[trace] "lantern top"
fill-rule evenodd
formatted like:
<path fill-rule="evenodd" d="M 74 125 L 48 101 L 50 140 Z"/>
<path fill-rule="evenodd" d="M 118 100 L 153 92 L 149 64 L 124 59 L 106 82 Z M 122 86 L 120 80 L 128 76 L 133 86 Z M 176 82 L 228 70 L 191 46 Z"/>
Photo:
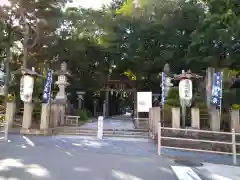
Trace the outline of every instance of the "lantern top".
<path fill-rule="evenodd" d="M 171 79 L 175 80 L 190 79 L 199 79 L 203 77 L 194 73 L 192 73 L 189 69 L 186 73 L 183 69 L 182 73 L 177 75 L 175 74 L 173 78 Z"/>
<path fill-rule="evenodd" d="M 70 74 L 68 70 L 67 69 L 67 64 L 64 60 L 60 65 L 60 70 L 59 70 L 53 73 L 59 75 L 63 75 L 70 76 Z"/>
<path fill-rule="evenodd" d="M 26 69 L 23 68 L 19 70 L 21 71 L 23 75 L 30 75 L 35 77 L 39 77 L 43 78 L 43 75 L 42 75 L 37 72 L 36 72 L 34 68 L 32 70 L 28 69 Z"/>

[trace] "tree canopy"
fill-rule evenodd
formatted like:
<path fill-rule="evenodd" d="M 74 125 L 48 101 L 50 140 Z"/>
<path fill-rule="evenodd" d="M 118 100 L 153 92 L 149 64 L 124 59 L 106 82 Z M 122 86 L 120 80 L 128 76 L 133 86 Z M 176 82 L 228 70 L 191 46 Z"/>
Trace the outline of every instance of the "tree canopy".
<path fill-rule="evenodd" d="M 28 67 L 34 66 L 39 72 L 44 74 L 49 66 L 55 70 L 59 68 L 60 61 L 66 60 L 71 74 L 69 91 L 85 90 L 98 91 L 107 79 L 109 74 L 124 74 L 135 80 L 141 80 L 149 88 L 159 85 L 160 75 L 165 63 L 169 64 L 173 73 L 178 73 L 183 69 L 190 69 L 196 73 L 200 73 L 209 66 L 220 68 L 230 68 L 235 69 L 240 67 L 240 27 L 240 1 L 236 0 L 140 0 L 113 0 L 111 4 L 104 6 L 100 9 L 87 9 L 83 7 L 65 8 L 66 0 L 43 0 L 39 1 L 29 0 L 10 0 L 10 6 L 4 5 L 0 7 L 0 52 L 2 58 L 6 57 L 6 51 L 9 46 L 13 47 L 13 55 L 11 61 L 11 68 L 12 72 L 20 68 L 22 64 L 23 45 L 23 36 L 22 15 L 26 17 L 31 28 L 30 33 L 29 44 L 33 44 L 35 39 L 37 39 L 33 47 L 29 48 L 28 59 Z M 13 90 L 19 89 L 19 82 L 16 80 Z"/>

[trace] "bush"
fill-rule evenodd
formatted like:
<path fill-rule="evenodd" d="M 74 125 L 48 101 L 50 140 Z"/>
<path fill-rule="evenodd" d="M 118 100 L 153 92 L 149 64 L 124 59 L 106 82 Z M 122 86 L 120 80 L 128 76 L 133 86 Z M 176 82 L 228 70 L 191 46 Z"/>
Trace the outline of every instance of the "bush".
<path fill-rule="evenodd" d="M 80 121 L 87 121 L 91 116 L 91 112 L 89 110 L 85 109 L 80 109 L 76 111 L 76 113 L 79 117 L 80 115 Z"/>
<path fill-rule="evenodd" d="M 180 100 L 178 99 L 166 99 L 166 100 L 165 104 L 173 107 L 180 107 Z"/>
<path fill-rule="evenodd" d="M 171 127 L 172 123 L 172 110 L 171 112 L 172 106 L 165 104 L 164 107 L 163 112 L 164 110 L 164 125 L 167 127 Z"/>
<path fill-rule="evenodd" d="M 178 87 L 173 87 L 171 88 L 170 89 L 168 93 L 167 98 L 168 99 L 178 99 L 179 101 L 179 91 Z"/>

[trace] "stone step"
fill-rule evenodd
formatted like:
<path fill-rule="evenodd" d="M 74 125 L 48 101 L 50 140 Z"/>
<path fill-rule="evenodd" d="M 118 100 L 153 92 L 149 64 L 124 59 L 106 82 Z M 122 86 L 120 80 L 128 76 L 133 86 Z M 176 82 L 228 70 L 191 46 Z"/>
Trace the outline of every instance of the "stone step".
<path fill-rule="evenodd" d="M 130 138 L 138 138 L 147 139 L 150 138 L 146 135 L 147 136 L 141 135 L 137 135 L 121 134 L 113 134 L 105 133 L 104 132 L 103 137 L 115 137 Z M 97 133 L 91 133 L 75 132 L 61 132 L 57 134 L 60 135 L 70 135 L 85 136 L 97 136 Z"/>
<path fill-rule="evenodd" d="M 103 137 L 118 137 L 133 138 L 142 138 L 147 139 L 150 137 L 146 135 L 147 136 L 141 135 L 134 135 L 120 134 L 105 134 L 104 132 Z"/>
<path fill-rule="evenodd" d="M 125 131 L 103 131 L 104 134 L 111 134 L 116 135 L 114 134 L 118 135 L 120 134 L 127 135 L 131 135 L 148 136 L 148 132 L 131 132 L 127 131 L 129 132 Z M 93 131 L 89 130 L 64 130 L 60 131 L 56 131 L 59 133 L 80 133 L 93 134 L 97 134 L 97 133 L 96 129 L 95 131 L 91 130 Z"/>
<path fill-rule="evenodd" d="M 148 132 L 148 129 L 146 128 L 140 128 L 136 129 L 104 129 L 104 131 L 109 132 L 113 132 L 111 131 L 118 132 Z M 74 131 L 72 130 L 77 131 L 97 131 L 97 129 L 87 128 L 71 127 L 60 127 L 62 128 L 57 128 L 57 130 L 69 130 Z"/>

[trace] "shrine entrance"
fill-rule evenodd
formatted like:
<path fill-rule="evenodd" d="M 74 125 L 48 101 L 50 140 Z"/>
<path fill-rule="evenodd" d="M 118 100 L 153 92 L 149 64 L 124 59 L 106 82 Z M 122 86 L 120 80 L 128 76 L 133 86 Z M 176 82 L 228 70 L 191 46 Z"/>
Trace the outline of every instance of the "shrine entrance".
<path fill-rule="evenodd" d="M 85 136 L 90 136 L 97 137 L 99 128 L 103 131 L 102 134 L 104 139 L 111 138 L 123 138 L 127 140 L 132 139 L 136 139 L 141 140 L 148 141 L 149 136 L 148 129 L 140 129 L 136 128 L 134 121 L 134 117 L 136 109 L 137 99 L 137 81 L 128 79 L 128 78 L 122 75 L 123 76 L 109 79 L 102 84 L 102 87 L 99 92 L 95 95 L 94 100 L 94 113 L 96 120 L 77 127 L 68 127 L 68 129 L 65 128 L 66 135 L 70 133 L 75 135 Z M 99 123 L 98 119 L 99 115 L 104 117 L 102 122 L 101 129 Z"/>

